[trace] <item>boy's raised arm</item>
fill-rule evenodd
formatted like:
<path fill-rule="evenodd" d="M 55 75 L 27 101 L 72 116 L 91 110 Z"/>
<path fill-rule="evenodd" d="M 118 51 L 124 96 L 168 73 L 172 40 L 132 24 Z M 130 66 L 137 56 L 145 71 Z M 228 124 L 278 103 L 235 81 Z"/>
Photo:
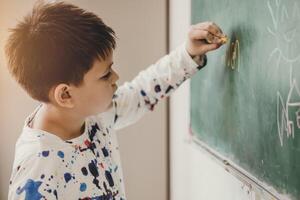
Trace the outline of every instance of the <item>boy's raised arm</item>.
<path fill-rule="evenodd" d="M 187 41 L 169 54 L 165 56 L 149 67 L 145 70 L 141 72 L 130 82 L 126 82 L 121 86 L 119 87 L 113 100 L 113 107 L 111 108 L 113 128 L 118 129 L 122 128 L 134 123 L 146 113 L 153 110 L 159 101 L 165 97 L 170 95 L 176 89 L 186 80 L 194 74 L 206 64 L 206 52 L 219 48 L 223 43 L 221 39 L 223 35 L 220 29 L 214 23 L 206 22 L 192 26 L 189 32 Z"/>

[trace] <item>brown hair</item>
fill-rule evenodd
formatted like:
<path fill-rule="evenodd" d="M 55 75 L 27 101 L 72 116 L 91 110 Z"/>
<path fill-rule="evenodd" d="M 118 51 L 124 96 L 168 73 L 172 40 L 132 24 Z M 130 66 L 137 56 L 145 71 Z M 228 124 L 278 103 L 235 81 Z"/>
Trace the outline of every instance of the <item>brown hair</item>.
<path fill-rule="evenodd" d="M 104 24 L 102 20 L 93 13 L 84 10 L 74 5 L 62 2 L 48 3 L 38 2 L 29 15 L 28 15 L 12 29 L 5 48 L 6 55 L 8 59 L 8 67 L 10 72 L 17 81 L 29 94 L 34 99 L 44 102 L 49 102 L 49 92 L 52 87 L 61 83 L 72 84 L 79 87 L 82 83 L 84 74 L 92 67 L 93 62 L 97 59 L 104 60 L 112 51 L 116 47 L 115 37 L 115 33 L 111 28 Z"/>

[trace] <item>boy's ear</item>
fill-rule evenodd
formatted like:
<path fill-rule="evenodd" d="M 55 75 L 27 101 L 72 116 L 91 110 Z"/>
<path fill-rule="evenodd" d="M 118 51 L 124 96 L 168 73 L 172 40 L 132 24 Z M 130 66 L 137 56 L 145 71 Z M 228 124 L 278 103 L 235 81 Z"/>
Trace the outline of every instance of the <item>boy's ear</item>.
<path fill-rule="evenodd" d="M 58 84 L 54 89 L 54 99 L 59 106 L 67 108 L 72 108 L 76 105 L 74 105 L 74 101 L 71 94 L 71 89 L 69 85 L 65 84 Z"/>

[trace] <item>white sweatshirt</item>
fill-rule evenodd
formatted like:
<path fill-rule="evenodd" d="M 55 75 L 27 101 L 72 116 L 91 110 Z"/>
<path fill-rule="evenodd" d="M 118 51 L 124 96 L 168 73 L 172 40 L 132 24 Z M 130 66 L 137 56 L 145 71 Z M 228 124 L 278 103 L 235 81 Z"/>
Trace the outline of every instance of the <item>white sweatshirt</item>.
<path fill-rule="evenodd" d="M 65 141 L 55 135 L 45 131 L 31 128 L 31 123 L 36 113 L 41 105 L 37 107 L 33 113 L 26 119 L 23 130 L 16 143 L 15 150 L 15 157 L 10 181 L 8 199 L 11 200 L 38 200 L 42 199 L 53 200 L 126 200 L 118 145 L 115 130 L 122 128 L 134 123 L 146 113 L 153 110 L 155 106 L 160 100 L 169 95 L 185 81 L 206 64 L 206 56 L 201 56 L 197 63 L 188 55 L 184 44 L 165 56 L 145 70 L 141 72 L 130 82 L 124 83 L 116 92 L 113 98 L 113 107 L 104 113 L 86 118 L 85 129 L 84 133 L 80 137 Z"/>

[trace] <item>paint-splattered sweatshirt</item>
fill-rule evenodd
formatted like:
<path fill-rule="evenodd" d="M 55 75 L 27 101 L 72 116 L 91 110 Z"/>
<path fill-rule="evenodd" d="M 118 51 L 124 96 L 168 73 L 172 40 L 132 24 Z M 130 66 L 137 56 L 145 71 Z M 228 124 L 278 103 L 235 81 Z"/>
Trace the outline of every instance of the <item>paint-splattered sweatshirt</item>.
<path fill-rule="evenodd" d="M 206 64 L 206 56 L 201 56 L 197 62 L 190 57 L 185 48 L 185 44 L 181 46 L 162 58 L 145 70 L 139 73 L 132 81 L 124 83 L 116 92 L 112 100 L 113 105 L 107 112 L 86 118 L 84 133 L 78 137 L 70 140 L 63 140 L 54 134 L 41 130 L 31 128 L 34 117 L 41 105 L 37 107 L 33 113 L 27 117 L 23 130 L 16 143 L 14 164 L 10 182 L 8 200 L 38 200 L 42 199 L 53 200 L 125 200 L 124 182 L 120 163 L 119 150 L 115 130 L 122 128 L 134 123 L 146 113 L 153 110 L 158 102 L 165 97 L 168 96 L 186 80 L 194 74 Z"/>

